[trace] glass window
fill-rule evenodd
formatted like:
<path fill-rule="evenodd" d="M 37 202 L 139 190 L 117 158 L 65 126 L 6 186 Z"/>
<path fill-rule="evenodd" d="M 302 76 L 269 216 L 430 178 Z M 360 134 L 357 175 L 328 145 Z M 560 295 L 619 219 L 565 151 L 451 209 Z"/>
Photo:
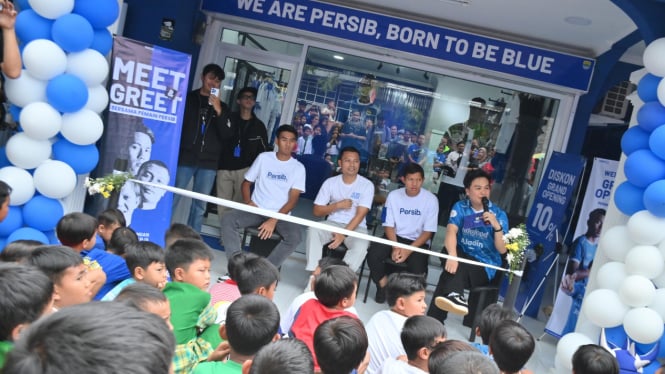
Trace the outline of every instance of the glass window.
<path fill-rule="evenodd" d="M 264 51 L 273 52 L 289 56 L 300 57 L 303 49 L 303 45 L 259 35 L 230 29 L 223 29 L 222 34 L 222 42 L 245 47 L 252 49 L 258 49 Z"/>

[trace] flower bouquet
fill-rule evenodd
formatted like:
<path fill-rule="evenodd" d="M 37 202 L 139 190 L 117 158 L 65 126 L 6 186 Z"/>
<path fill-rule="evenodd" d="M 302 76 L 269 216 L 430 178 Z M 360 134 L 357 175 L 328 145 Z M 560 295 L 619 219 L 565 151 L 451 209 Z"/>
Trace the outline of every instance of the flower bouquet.
<path fill-rule="evenodd" d="M 99 193 L 105 198 L 110 198 L 112 191 L 119 191 L 128 179 L 133 177 L 128 173 L 119 173 L 117 174 L 112 174 L 98 178 L 86 178 L 85 185 L 88 190 L 88 194 L 93 195 Z"/>
<path fill-rule="evenodd" d="M 513 274 L 521 270 L 525 256 L 525 253 L 530 244 L 530 240 L 524 224 L 517 225 L 517 227 L 510 229 L 508 233 L 503 236 L 503 240 L 506 244 L 507 254 L 507 259 L 510 271 L 509 274 L 509 284 L 512 280 Z"/>

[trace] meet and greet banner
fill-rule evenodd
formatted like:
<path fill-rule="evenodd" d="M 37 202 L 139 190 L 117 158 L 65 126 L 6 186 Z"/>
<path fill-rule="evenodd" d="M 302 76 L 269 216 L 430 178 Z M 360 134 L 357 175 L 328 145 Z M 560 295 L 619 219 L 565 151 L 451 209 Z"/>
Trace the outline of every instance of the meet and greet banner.
<path fill-rule="evenodd" d="M 618 166 L 618 161 L 595 158 L 580 211 L 567 268 L 560 285 L 552 313 L 545 328 L 546 332 L 556 337 L 560 337 L 574 331 L 577 321 L 588 281 L 588 277 L 571 276 L 575 270 L 580 269 L 589 270 L 593 262 L 601 229 L 610 200 L 611 190 L 613 186 Z"/>
<path fill-rule="evenodd" d="M 521 310 L 530 298 L 535 295 L 525 314 L 533 317 L 537 315 L 543 292 L 543 287 L 537 290 L 540 282 L 546 275 L 549 268 L 556 257 L 555 250 L 557 240 L 562 238 L 561 225 L 572 195 L 582 176 L 585 162 L 579 155 L 575 155 L 553 152 L 541 181 L 526 223 L 528 233 L 533 247 L 542 247 L 542 253 L 534 262 L 529 263 L 516 302 L 517 309 Z"/>
<path fill-rule="evenodd" d="M 174 184 L 177 166 L 179 145 L 191 60 L 191 55 L 116 36 L 113 49 L 111 75 L 109 86 L 110 105 L 98 174 L 102 175 L 127 172 L 137 179 L 170 185 Z M 149 240 L 162 245 L 164 233 L 170 224 L 172 201 L 172 194 L 161 189 L 142 186 L 128 181 L 119 192 L 113 194 L 109 202 L 109 207 L 116 207 L 123 212 L 129 226 L 135 230 L 141 240 Z"/>

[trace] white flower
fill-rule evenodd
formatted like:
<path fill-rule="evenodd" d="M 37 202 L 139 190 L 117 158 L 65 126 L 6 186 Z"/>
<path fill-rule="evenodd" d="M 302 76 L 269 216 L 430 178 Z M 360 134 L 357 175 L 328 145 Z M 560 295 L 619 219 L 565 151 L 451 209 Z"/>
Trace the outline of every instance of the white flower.
<path fill-rule="evenodd" d="M 508 252 L 507 255 L 507 260 L 509 264 L 513 264 L 512 263 L 514 259 L 514 255 L 510 252 Z"/>
<path fill-rule="evenodd" d="M 84 183 L 85 188 L 86 187 L 90 187 L 92 185 L 92 181 L 93 181 L 91 178 L 87 177 Z"/>
<path fill-rule="evenodd" d="M 516 239 L 520 237 L 523 233 L 521 229 L 517 227 L 510 229 L 508 234 L 511 238 L 512 239 Z"/>

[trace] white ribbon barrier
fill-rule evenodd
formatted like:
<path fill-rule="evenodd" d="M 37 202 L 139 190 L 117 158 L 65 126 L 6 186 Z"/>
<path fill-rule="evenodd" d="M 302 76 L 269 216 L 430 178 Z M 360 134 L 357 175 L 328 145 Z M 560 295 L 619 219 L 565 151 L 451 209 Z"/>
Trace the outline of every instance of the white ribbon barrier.
<path fill-rule="evenodd" d="M 207 195 L 166 185 L 132 179 L 127 181 L 148 186 L 160 188 L 173 193 L 222 206 L 276 219 L 337 233 L 391 246 L 398 246 L 416 252 L 441 258 L 450 259 L 480 267 L 490 268 L 499 271 L 511 272 L 510 270 L 502 267 L 436 252 L 392 241 L 386 239 L 341 228 L 335 227 L 319 222 L 267 210 L 249 205 Z M 523 271 L 512 271 L 517 276 L 522 276 Z"/>

